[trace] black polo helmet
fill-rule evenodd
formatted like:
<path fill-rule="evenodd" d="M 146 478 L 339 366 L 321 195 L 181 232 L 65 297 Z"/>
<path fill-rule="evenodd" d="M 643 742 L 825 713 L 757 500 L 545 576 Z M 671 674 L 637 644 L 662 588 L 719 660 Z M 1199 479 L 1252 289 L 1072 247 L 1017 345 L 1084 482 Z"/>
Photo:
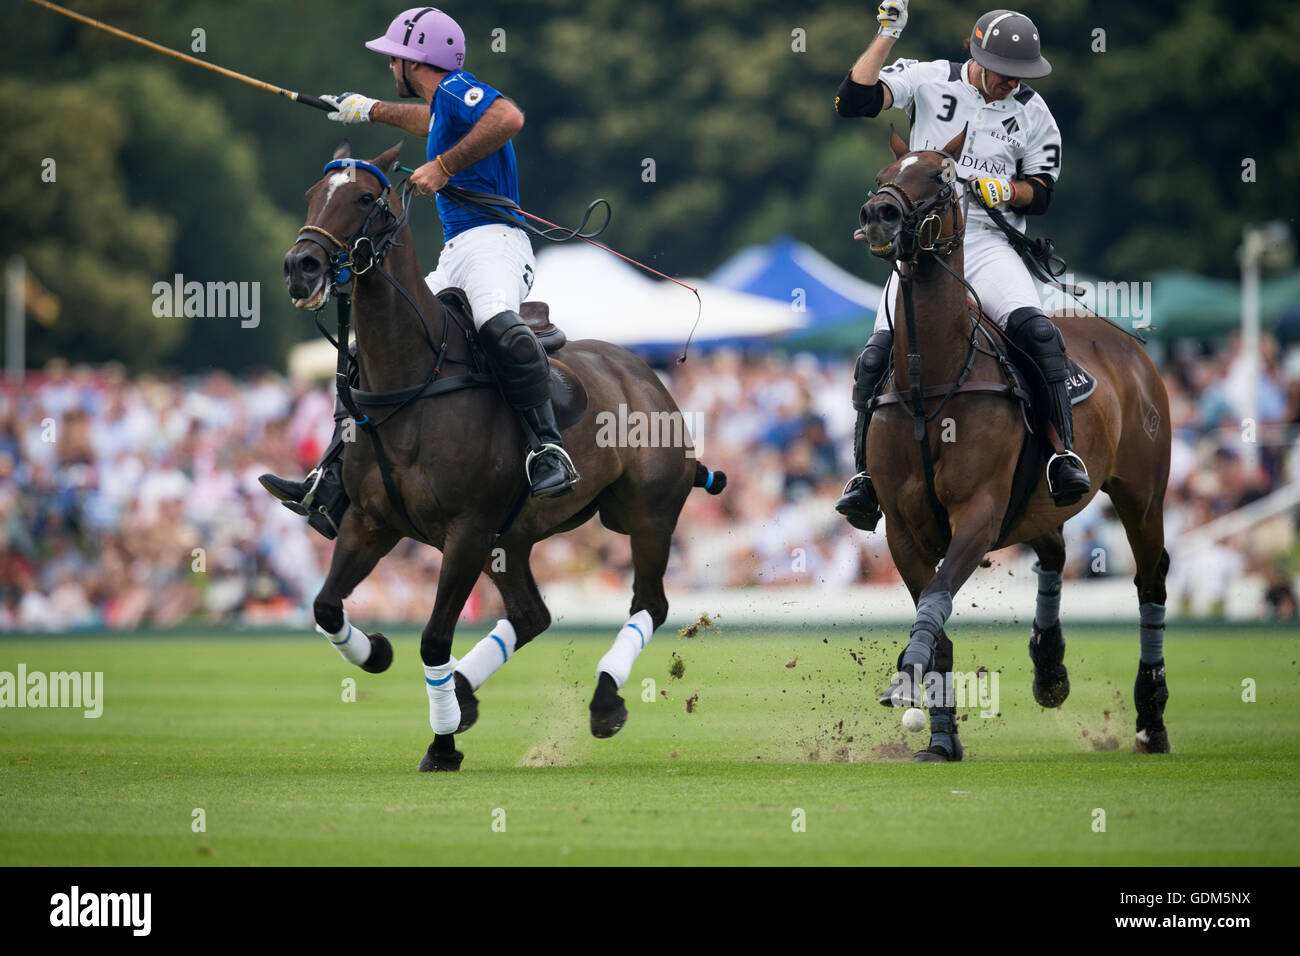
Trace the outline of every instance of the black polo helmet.
<path fill-rule="evenodd" d="M 970 39 L 971 55 L 980 66 L 1009 78 L 1035 78 L 1047 75 L 1051 72 L 1051 65 L 1041 54 L 1038 30 L 1028 16 L 1011 10 L 999 9 L 983 14 L 976 23 Z"/>

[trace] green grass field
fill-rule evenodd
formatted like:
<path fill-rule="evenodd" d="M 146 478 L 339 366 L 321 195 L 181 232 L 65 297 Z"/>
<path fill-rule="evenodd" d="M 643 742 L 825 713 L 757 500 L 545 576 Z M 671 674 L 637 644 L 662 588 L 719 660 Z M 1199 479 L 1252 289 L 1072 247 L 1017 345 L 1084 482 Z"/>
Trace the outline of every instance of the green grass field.
<path fill-rule="evenodd" d="M 871 702 L 890 674 L 903 628 L 805 630 L 782 634 L 708 629 L 688 640 L 665 628 L 645 650 L 624 693 L 632 716 L 610 741 L 590 737 L 586 711 L 595 667 L 612 634 L 552 632 L 526 648 L 481 691 L 482 720 L 457 742 L 467 756 L 460 774 L 417 774 L 415 768 L 431 737 L 415 632 L 392 633 L 397 658 L 387 674 L 372 676 L 348 665 L 318 636 L 0 639 L 0 671 L 103 671 L 104 715 L 92 720 L 73 710 L 0 709 L 0 864 L 240 865 L 255 864 L 858 864 L 863 865 L 1300 864 L 1300 631 L 1170 628 L 1167 650 L 1171 699 L 1166 716 L 1174 753 L 1153 757 L 1131 753 L 1137 642 L 1133 631 L 1066 628 L 1073 694 L 1060 711 L 1045 712 L 1031 700 L 1025 630 L 957 628 L 957 669 L 1000 671 L 1000 717 L 981 718 L 975 710 L 961 726 L 967 760 L 954 765 L 915 765 L 899 755 L 924 746 L 926 735 L 904 733 L 895 714 Z M 1242 702 L 1244 678 L 1257 682 L 1257 703 Z M 463 655 L 478 632 L 465 627 L 455 649 Z M 343 701 L 343 679 L 356 679 L 356 702 Z M 642 701 L 642 679 L 655 679 L 654 703 Z M 682 678 L 669 679 L 673 654 L 684 663 Z M 205 832 L 191 828 L 195 808 L 204 810 Z M 1105 832 L 1093 832 L 1096 808 L 1105 810 Z M 796 809 L 804 811 L 806 830 L 795 833 Z"/>

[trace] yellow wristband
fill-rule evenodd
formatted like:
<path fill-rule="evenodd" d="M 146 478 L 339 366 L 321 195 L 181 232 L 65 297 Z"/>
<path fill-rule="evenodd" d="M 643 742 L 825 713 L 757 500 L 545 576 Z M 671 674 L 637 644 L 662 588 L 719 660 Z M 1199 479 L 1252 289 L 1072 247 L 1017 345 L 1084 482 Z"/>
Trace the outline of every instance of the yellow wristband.
<path fill-rule="evenodd" d="M 442 160 L 442 156 L 440 153 L 436 158 L 436 160 L 440 166 L 449 178 L 454 175 L 445 165 Z"/>

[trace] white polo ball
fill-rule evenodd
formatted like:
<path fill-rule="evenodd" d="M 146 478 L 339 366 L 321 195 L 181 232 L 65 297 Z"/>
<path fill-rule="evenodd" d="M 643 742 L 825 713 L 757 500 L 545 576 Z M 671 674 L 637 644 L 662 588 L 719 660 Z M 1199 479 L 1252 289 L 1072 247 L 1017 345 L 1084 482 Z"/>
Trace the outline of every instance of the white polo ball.
<path fill-rule="evenodd" d="M 926 716 L 923 710 L 913 707 L 906 710 L 902 717 L 902 725 L 907 731 L 914 732 L 919 732 L 925 729 L 927 722 Z"/>

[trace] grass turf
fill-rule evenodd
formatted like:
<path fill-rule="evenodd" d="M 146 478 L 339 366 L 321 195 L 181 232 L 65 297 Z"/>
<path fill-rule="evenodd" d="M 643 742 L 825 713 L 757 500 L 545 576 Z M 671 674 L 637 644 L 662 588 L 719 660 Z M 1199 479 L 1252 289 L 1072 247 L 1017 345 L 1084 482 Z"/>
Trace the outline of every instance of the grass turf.
<path fill-rule="evenodd" d="M 1066 627 L 1072 695 L 1060 711 L 1044 711 L 1031 700 L 1026 628 L 961 629 L 956 667 L 999 672 L 1000 716 L 982 719 L 974 708 L 961 725 L 967 760 L 955 765 L 913 765 L 904 756 L 927 742 L 872 701 L 887 682 L 902 629 L 811 629 L 781 634 L 714 629 L 685 640 L 666 629 L 645 649 L 624 692 L 632 716 L 614 740 L 594 740 L 586 727 L 594 665 L 613 637 L 556 631 L 525 648 L 481 690 L 482 720 L 457 742 L 467 756 L 460 774 L 417 774 L 414 768 L 431 738 L 415 633 L 393 633 L 396 661 L 377 677 L 346 664 L 320 638 L 273 636 L 0 639 L 0 671 L 103 671 L 105 711 L 97 720 L 72 710 L 0 709 L 0 864 L 159 865 L 334 864 L 859 864 L 863 865 L 1290 864 L 1300 863 L 1300 667 L 1300 632 L 1171 628 L 1168 643 L 1170 756 L 1132 754 L 1136 629 L 1071 631 Z M 1244 678 L 1257 682 L 1257 703 L 1242 702 Z M 356 702 L 344 702 L 344 678 L 356 679 Z M 642 700 L 644 678 L 654 679 L 653 704 Z M 204 810 L 206 830 L 193 831 L 194 809 Z M 1105 810 L 1105 832 L 1093 831 L 1096 809 Z M 463 655 L 473 640 L 466 628 L 456 648 Z M 670 680 L 675 654 L 685 673 Z"/>

